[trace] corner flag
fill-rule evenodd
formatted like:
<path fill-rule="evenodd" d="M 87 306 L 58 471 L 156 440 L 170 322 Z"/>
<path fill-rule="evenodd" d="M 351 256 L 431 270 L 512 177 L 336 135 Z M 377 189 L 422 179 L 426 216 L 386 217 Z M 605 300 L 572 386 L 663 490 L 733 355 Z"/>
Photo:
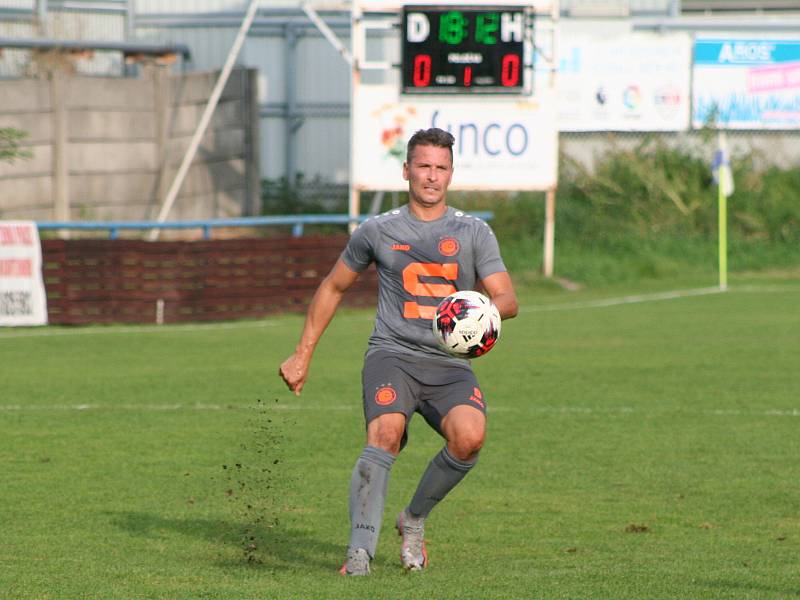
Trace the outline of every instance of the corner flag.
<path fill-rule="evenodd" d="M 718 130 L 718 147 L 715 153 L 712 169 L 714 180 L 718 187 L 719 225 L 719 286 L 721 290 L 727 289 L 727 198 L 734 192 L 734 183 L 727 146 L 727 140 L 724 130 Z"/>
<path fill-rule="evenodd" d="M 719 186 L 719 192 L 727 198 L 734 192 L 734 182 L 731 168 L 726 136 L 724 130 L 718 130 L 718 147 L 715 153 L 712 168 L 714 182 Z"/>

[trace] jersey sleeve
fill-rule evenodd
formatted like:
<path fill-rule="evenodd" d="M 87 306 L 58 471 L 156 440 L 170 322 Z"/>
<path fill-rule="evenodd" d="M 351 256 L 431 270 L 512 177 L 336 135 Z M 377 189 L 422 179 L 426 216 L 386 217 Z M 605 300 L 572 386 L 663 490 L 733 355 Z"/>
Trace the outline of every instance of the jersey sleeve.
<path fill-rule="evenodd" d="M 340 256 L 344 263 L 352 270 L 359 273 L 365 270 L 373 261 L 375 256 L 374 251 L 375 246 L 374 242 L 377 231 L 376 223 L 371 219 L 364 222 L 353 232 L 347 245 Z"/>
<path fill-rule="evenodd" d="M 503 272 L 507 271 L 501 256 L 497 240 L 490 226 L 482 220 L 478 220 L 474 233 L 475 239 L 475 268 L 478 278 L 483 279 L 488 276 L 498 272 Z"/>

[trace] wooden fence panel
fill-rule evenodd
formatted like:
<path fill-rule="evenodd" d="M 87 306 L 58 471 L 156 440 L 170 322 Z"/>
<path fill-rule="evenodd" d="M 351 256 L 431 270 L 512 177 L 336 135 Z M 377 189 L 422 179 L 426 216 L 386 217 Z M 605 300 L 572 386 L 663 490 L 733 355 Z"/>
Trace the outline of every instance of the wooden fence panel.
<path fill-rule="evenodd" d="M 158 300 L 163 300 L 164 323 L 252 318 L 283 312 L 304 312 L 316 288 L 334 264 L 348 240 L 347 236 L 219 240 L 187 242 L 149 242 L 134 240 L 43 240 L 43 266 L 50 324 L 129 323 L 152 323 L 156 321 Z M 377 281 L 375 270 L 371 266 L 345 296 L 343 303 L 349 306 L 372 306 L 376 303 Z"/>

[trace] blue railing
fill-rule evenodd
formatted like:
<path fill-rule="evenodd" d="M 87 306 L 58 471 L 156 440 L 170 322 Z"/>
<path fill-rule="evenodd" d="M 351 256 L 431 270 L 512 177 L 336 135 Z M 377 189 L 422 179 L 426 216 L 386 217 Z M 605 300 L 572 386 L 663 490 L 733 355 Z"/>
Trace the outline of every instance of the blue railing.
<path fill-rule="evenodd" d="M 204 239 L 210 239 L 212 228 L 231 227 L 279 226 L 291 225 L 293 237 L 302 237 L 305 225 L 332 224 L 347 225 L 352 220 L 348 214 L 313 214 L 311 215 L 283 215 L 197 220 L 173 221 L 160 223 L 153 221 L 111 221 L 37 222 L 39 230 L 109 231 L 109 239 L 117 239 L 121 230 L 184 229 L 202 229 Z M 494 214 L 488 211 L 468 213 L 484 220 L 491 220 Z M 362 215 L 357 218 L 359 222 L 366 220 L 369 215 Z"/>

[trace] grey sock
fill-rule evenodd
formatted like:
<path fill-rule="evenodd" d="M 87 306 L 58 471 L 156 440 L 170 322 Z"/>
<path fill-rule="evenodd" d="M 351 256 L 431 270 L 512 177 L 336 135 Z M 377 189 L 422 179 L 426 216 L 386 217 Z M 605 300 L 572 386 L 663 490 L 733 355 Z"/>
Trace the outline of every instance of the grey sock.
<path fill-rule="evenodd" d="M 396 458 L 389 452 L 368 444 L 356 462 L 351 478 L 349 506 L 350 510 L 351 530 L 349 544 L 351 550 L 363 547 L 371 557 L 375 555 L 383 513 L 390 471 Z"/>
<path fill-rule="evenodd" d="M 452 456 L 445 446 L 432 460 L 422 477 L 415 493 L 407 509 L 413 518 L 426 518 L 431 511 L 465 476 L 477 461 L 477 457 L 473 462 L 462 461 Z"/>

